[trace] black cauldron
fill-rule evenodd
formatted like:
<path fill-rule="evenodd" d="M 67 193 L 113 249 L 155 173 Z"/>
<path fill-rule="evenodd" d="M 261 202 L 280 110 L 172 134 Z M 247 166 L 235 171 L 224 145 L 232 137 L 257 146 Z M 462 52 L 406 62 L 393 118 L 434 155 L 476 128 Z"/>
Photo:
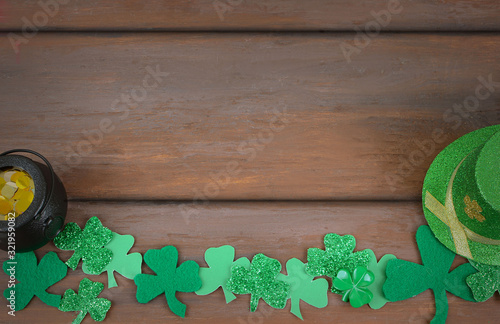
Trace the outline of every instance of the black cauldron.
<path fill-rule="evenodd" d="M 0 249 L 8 251 L 23 252 L 31 251 L 39 248 L 43 246 L 56 236 L 62 230 L 67 211 L 67 197 L 65 189 L 61 181 L 54 172 L 52 167 L 46 158 L 40 154 L 30 150 L 21 149 L 4 152 L 0 156 L 0 169 L 9 167 L 23 170 L 27 172 L 33 180 L 35 189 L 33 200 L 28 209 L 18 216 L 10 220 L 0 220 Z M 27 157 L 19 155 L 12 155 L 12 153 L 28 153 L 39 157 L 46 165 L 34 161 Z"/>

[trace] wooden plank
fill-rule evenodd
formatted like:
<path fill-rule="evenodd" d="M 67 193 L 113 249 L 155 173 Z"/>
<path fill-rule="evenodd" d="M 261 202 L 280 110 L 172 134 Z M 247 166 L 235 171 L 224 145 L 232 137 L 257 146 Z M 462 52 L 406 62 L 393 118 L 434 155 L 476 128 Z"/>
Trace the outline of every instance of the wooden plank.
<path fill-rule="evenodd" d="M 358 250 L 370 248 L 380 257 L 388 252 L 411 262 L 421 262 L 414 238 L 417 228 L 425 223 L 419 202 L 368 202 L 250 203 L 212 203 L 207 206 L 193 206 L 201 212 L 187 220 L 181 216 L 179 204 L 141 203 L 70 202 L 68 220 L 83 226 L 91 216 L 99 216 L 105 226 L 121 234 L 133 234 L 137 240 L 131 251 L 144 253 L 149 249 L 158 249 L 167 245 L 176 245 L 180 254 L 180 261 L 193 260 L 205 267 L 203 256 L 208 247 L 230 244 L 236 248 L 236 257 L 251 257 L 258 252 L 280 260 L 284 266 L 288 259 L 295 257 L 306 261 L 307 247 L 323 247 L 323 236 L 330 232 L 355 235 Z M 402 302 L 389 303 L 380 310 L 372 310 L 366 306 L 356 309 L 341 301 L 340 296 L 329 293 L 329 305 L 323 309 L 316 309 L 301 302 L 302 313 L 306 322 L 331 323 L 332 319 L 339 323 L 388 323 L 429 322 L 434 313 L 434 298 L 429 290 L 416 297 Z M 249 296 L 244 294 L 226 306 L 222 291 L 206 296 L 182 293 L 178 294 L 180 300 L 188 305 L 186 321 L 196 323 L 268 323 L 301 322 L 289 313 L 290 304 L 283 310 L 272 309 L 261 302 L 256 313 L 249 313 Z M 112 300 L 113 305 L 105 321 L 111 323 L 133 323 L 138 321 L 152 323 L 182 321 L 168 310 L 164 297 L 158 297 L 148 304 L 139 304 L 135 299 L 136 288 L 133 282 L 115 274 L 119 287 L 105 290 L 101 295 Z M 483 303 L 467 302 L 449 294 L 449 323 L 477 322 L 494 323 L 500 315 L 497 297 Z M 40 323 L 69 322 L 75 317 L 74 313 L 64 313 L 43 304 L 35 297 L 26 309 L 17 313 L 15 318 L 7 317 L 6 311 L 0 312 L 0 322 L 19 323 L 35 322 Z M 67 289 L 76 289 L 79 281 L 85 277 L 107 283 L 106 274 L 98 276 L 85 276 L 80 267 L 75 271 L 69 270 L 67 278 L 49 289 L 51 293 L 61 294 Z M 56 251 L 63 261 L 71 256 L 71 251 L 59 251 L 51 243 L 36 252 L 39 258 L 49 251 Z M 0 282 L 2 286 L 6 286 L 7 276 L 2 272 Z M 464 258 L 457 258 L 454 267 L 463 262 Z M 1 261 L 5 261 L 5 254 L 1 253 Z"/>
<path fill-rule="evenodd" d="M 340 48 L 341 44 L 352 44 L 352 35 L 297 35 L 146 33 L 138 34 L 52 34 L 39 34 L 22 47 L 17 59 L 4 36 L 0 47 L 2 103 L 0 150 L 23 147 L 32 148 L 46 155 L 61 175 L 71 199 L 338 199 L 418 199 L 426 170 L 439 150 L 461 135 L 478 128 L 500 123 L 499 101 L 500 37 L 495 34 L 469 36 L 422 34 L 379 36 L 347 62 Z M 472 105 L 477 102 L 476 111 L 454 110 L 454 106 Z M 491 92 L 481 85 L 488 78 L 497 83 L 488 86 Z M 478 86 L 482 100 L 475 98 Z"/>
<path fill-rule="evenodd" d="M 383 30 L 462 30 L 499 30 L 500 24 L 498 17 L 500 10 L 500 4 L 494 0 L 413 1 L 405 0 L 366 0 L 358 1 L 342 0 L 330 1 L 326 0 L 290 1 L 283 0 L 257 1 L 229 0 L 200 0 L 196 1 L 174 0 L 152 0 L 148 1 L 120 0 L 57 0 L 62 5 L 44 7 L 37 1 L 2 0 L 3 21 L 0 26 L 1 30 L 18 30 L 30 24 L 37 24 L 43 30 L 196 30 L 345 30 L 353 31 L 357 26 L 362 29 L 376 19 L 377 13 L 386 12 L 389 16 L 380 15 Z M 56 0 L 42 0 L 41 3 L 54 3 Z"/>

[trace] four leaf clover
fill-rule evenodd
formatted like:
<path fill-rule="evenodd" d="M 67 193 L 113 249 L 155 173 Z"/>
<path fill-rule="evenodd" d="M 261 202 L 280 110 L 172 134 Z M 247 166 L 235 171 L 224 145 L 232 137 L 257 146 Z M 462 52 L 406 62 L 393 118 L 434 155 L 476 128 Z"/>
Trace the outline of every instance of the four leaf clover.
<path fill-rule="evenodd" d="M 497 266 L 482 264 L 470 260 L 469 262 L 476 268 L 479 272 L 478 272 L 467 277 L 466 281 L 468 285 L 471 289 L 474 297 L 476 301 L 481 302 L 485 301 L 490 298 L 494 295 L 495 291 L 500 291 L 500 266 Z"/>
<path fill-rule="evenodd" d="M 276 280 L 281 270 L 281 265 L 279 261 L 268 257 L 263 254 L 257 254 L 253 258 L 249 269 L 236 265 L 232 267 L 231 276 L 226 287 L 236 294 L 251 294 L 250 309 L 253 313 L 256 311 L 259 301 L 262 298 L 269 305 L 274 308 L 284 309 L 288 296 L 290 285 L 284 281 Z"/>
<path fill-rule="evenodd" d="M 65 312 L 72 311 L 80 311 L 77 317 L 73 320 L 72 324 L 80 324 L 88 312 L 91 316 L 95 321 L 103 321 L 111 306 L 111 302 L 104 298 L 97 298 L 98 296 L 104 288 L 104 284 L 97 282 L 92 282 L 89 278 L 85 278 L 80 282 L 79 287 L 78 294 L 71 289 L 66 290 L 62 298 L 58 309 Z"/>
<path fill-rule="evenodd" d="M 15 300 L 15 311 L 23 310 L 30 301 L 36 295 L 45 303 L 56 308 L 60 305 L 61 296 L 48 293 L 46 289 L 63 279 L 67 273 L 67 266 L 60 260 L 55 252 L 48 252 L 41 260 L 37 266 L 37 259 L 34 252 L 17 253 L 13 260 L 3 262 L 3 269 L 5 273 L 19 281 L 20 283 L 8 288 L 4 291 L 4 295 L 8 300 L 12 295 Z"/>
<path fill-rule="evenodd" d="M 117 286 L 117 284 L 114 275 L 114 271 L 118 272 L 125 277 L 132 280 L 136 275 L 141 273 L 142 256 L 139 252 L 127 254 L 134 244 L 134 237 L 130 235 L 121 235 L 116 233 L 112 233 L 112 238 L 110 242 L 103 247 L 113 252 L 112 253 L 112 258 L 110 262 L 102 271 L 107 271 L 108 279 L 108 288 L 112 288 Z M 92 274 L 85 263 L 82 267 L 84 273 Z"/>
<path fill-rule="evenodd" d="M 368 303 L 372 300 L 373 296 L 372 292 L 367 287 L 373 283 L 375 279 L 374 274 L 366 268 L 358 265 L 353 272 L 353 276 L 347 269 L 341 269 L 333 281 L 333 286 L 337 289 L 343 292 L 342 300 L 345 302 L 349 301 L 352 307 L 358 308 Z"/>
<path fill-rule="evenodd" d="M 63 230 L 54 240 L 55 246 L 63 250 L 73 250 L 75 251 L 71 258 L 66 263 L 71 269 L 75 270 L 81 258 L 87 269 L 89 274 L 100 274 L 106 266 L 111 261 L 112 255 L 111 251 L 103 247 L 112 239 L 112 231 L 102 225 L 100 220 L 96 217 L 92 217 L 87 222 L 83 231 L 80 228 L 76 223 L 68 223 Z"/>
<path fill-rule="evenodd" d="M 468 276 L 476 272 L 472 265 L 468 263 L 461 265 L 454 270 L 450 272 L 449 271 L 455 257 L 455 253 L 448 249 L 436 239 L 428 226 L 420 226 L 416 235 L 417 244 L 421 255 L 423 265 L 416 264 L 408 261 L 396 259 L 388 261 L 386 272 L 387 278 L 383 288 L 386 298 L 391 301 L 399 301 L 413 297 L 428 289 L 432 289 L 435 297 L 436 307 L 436 314 L 431 323 L 445 323 L 448 311 L 448 306 L 446 290 L 457 296 L 469 301 L 474 301 L 473 296 L 465 281 Z"/>
<path fill-rule="evenodd" d="M 327 276 L 333 279 L 342 268 L 352 272 L 358 266 L 368 266 L 370 258 L 369 250 L 365 250 L 353 253 L 356 243 L 355 238 L 350 235 L 341 236 L 341 235 L 331 233 L 324 236 L 325 251 L 318 248 L 312 248 L 308 249 L 307 257 L 308 261 L 306 268 L 306 272 L 314 276 Z M 341 292 L 332 285 L 332 292 L 341 294 Z"/>
<path fill-rule="evenodd" d="M 298 259 L 292 257 L 286 264 L 287 276 L 280 273 L 277 278 L 282 281 L 287 282 L 290 286 L 289 298 L 291 299 L 291 313 L 303 320 L 300 309 L 300 299 L 311 305 L 318 308 L 326 307 L 328 303 L 328 298 L 327 294 L 328 290 L 328 283 L 326 279 L 322 278 L 314 280 L 314 276 L 307 274 L 305 270 L 306 265 Z"/>
<path fill-rule="evenodd" d="M 134 279 L 137 289 L 136 297 L 139 303 L 147 303 L 161 294 L 165 293 L 168 305 L 172 312 L 181 317 L 185 317 L 186 306 L 175 297 L 176 291 L 185 292 L 194 292 L 200 289 L 202 283 L 199 274 L 199 265 L 194 261 L 186 261 L 177 268 L 178 258 L 178 250 L 173 246 L 167 246 L 159 250 L 148 250 L 144 256 L 144 262 L 158 275 L 140 274 L 136 275 Z"/>
<path fill-rule="evenodd" d="M 249 269 L 250 261 L 246 258 L 241 258 L 235 261 L 234 262 L 235 252 L 234 247 L 227 245 L 216 248 L 210 248 L 205 251 L 205 259 L 210 268 L 201 267 L 199 270 L 199 275 L 202 281 L 202 287 L 195 293 L 199 295 L 206 295 L 212 293 L 221 286 L 225 295 L 226 303 L 230 302 L 236 298 L 234 294 L 227 288 L 227 283 L 231 275 L 231 267 L 234 265 L 239 265 Z"/>

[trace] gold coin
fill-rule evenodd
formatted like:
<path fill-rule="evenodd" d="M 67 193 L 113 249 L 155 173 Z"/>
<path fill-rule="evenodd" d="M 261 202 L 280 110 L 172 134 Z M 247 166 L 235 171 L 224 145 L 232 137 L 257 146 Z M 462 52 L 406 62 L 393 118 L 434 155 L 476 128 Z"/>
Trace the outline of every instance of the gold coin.
<path fill-rule="evenodd" d="M 0 192 L 1 194 L 4 198 L 9 199 L 13 198 L 14 195 L 18 189 L 16 185 L 12 182 L 7 182 L 3 187 Z"/>
<path fill-rule="evenodd" d="M 5 197 L 0 196 L 0 214 L 2 214 L 6 215 L 10 212 L 12 211 L 12 206 L 9 202 L 9 201 L 4 198 Z"/>
<path fill-rule="evenodd" d="M 30 184 L 29 177 L 23 174 L 22 174 L 15 182 L 19 188 L 24 189 L 25 189 L 29 188 Z"/>

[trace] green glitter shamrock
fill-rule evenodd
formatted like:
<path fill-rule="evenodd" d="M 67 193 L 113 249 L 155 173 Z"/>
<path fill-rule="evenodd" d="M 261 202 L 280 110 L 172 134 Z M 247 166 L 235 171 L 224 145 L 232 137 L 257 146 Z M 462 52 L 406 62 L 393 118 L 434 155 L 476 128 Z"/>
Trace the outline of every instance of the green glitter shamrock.
<path fill-rule="evenodd" d="M 343 292 L 342 300 L 345 302 L 349 301 L 352 307 L 358 308 L 368 303 L 372 300 L 373 296 L 372 292 L 367 287 L 373 283 L 375 279 L 374 274 L 366 268 L 358 265 L 353 272 L 353 276 L 347 269 L 341 269 L 333 281 L 333 286 L 337 289 Z"/>
<path fill-rule="evenodd" d="M 134 237 L 130 235 L 121 235 L 113 232 L 112 240 L 103 247 L 112 251 L 112 258 L 110 262 L 102 271 L 107 271 L 108 279 L 108 288 L 112 288 L 118 286 L 114 275 L 115 271 L 129 279 L 133 279 L 136 275 L 141 273 L 142 256 L 139 252 L 127 254 L 134 244 Z M 84 273 L 91 274 L 85 263 L 82 267 Z"/>
<path fill-rule="evenodd" d="M 388 261 L 396 258 L 393 254 L 388 254 L 384 255 L 377 263 L 377 258 L 372 250 L 368 250 L 371 256 L 369 264 L 367 268 L 368 270 L 372 271 L 375 277 L 375 281 L 367 288 L 373 293 L 373 299 L 369 302 L 369 306 L 373 309 L 379 309 L 385 305 L 389 300 L 385 298 L 383 291 L 383 285 L 386 280 L 386 268 Z"/>
<path fill-rule="evenodd" d="M 202 283 L 199 274 L 199 265 L 194 261 L 186 261 L 177 268 L 178 258 L 178 252 L 175 246 L 167 246 L 159 250 L 148 250 L 144 256 L 144 262 L 158 275 L 139 274 L 133 279 L 137 287 L 137 292 L 136 297 L 139 303 L 147 303 L 161 294 L 165 293 L 167 302 L 169 307 L 173 313 L 181 317 L 185 317 L 186 306 L 178 300 L 175 295 L 176 291 L 185 292 L 194 292 L 200 289 Z"/>
<path fill-rule="evenodd" d="M 58 309 L 65 312 L 72 311 L 79 311 L 78 316 L 73 320 L 72 324 L 80 324 L 88 312 L 95 321 L 103 321 L 111 306 L 111 302 L 104 298 L 97 298 L 104 288 L 104 284 L 97 282 L 92 282 L 89 278 L 85 278 L 80 281 L 78 295 L 71 289 L 66 290 L 62 298 Z"/>
<path fill-rule="evenodd" d="M 480 272 L 468 276 L 466 280 L 467 284 L 471 289 L 474 297 L 476 301 L 481 302 L 485 301 L 492 297 L 496 291 L 500 291 L 500 266 L 497 266 L 482 264 L 469 260 L 469 262 Z"/>
<path fill-rule="evenodd" d="M 350 235 L 341 236 L 341 235 L 331 233 L 324 236 L 325 251 L 318 248 L 309 248 L 307 255 L 308 262 L 306 268 L 307 273 L 314 276 L 327 276 L 332 278 L 335 278 L 340 269 L 346 269 L 352 272 L 358 266 L 362 266 L 367 267 L 370 259 L 370 255 L 367 249 L 365 250 L 353 253 L 356 243 L 355 238 Z M 331 291 L 338 294 L 342 292 L 332 286 Z"/>
<path fill-rule="evenodd" d="M 210 268 L 201 267 L 199 270 L 199 274 L 202 281 L 202 287 L 195 293 L 199 295 L 206 295 L 212 293 L 221 286 L 225 295 L 226 303 L 230 302 L 236 298 L 234 294 L 227 288 L 227 282 L 231 275 L 231 267 L 234 265 L 240 265 L 249 268 L 251 262 L 246 258 L 241 258 L 235 261 L 234 262 L 235 252 L 234 247 L 227 245 L 216 248 L 210 248 L 205 251 L 205 259 Z"/>
<path fill-rule="evenodd" d="M 251 294 L 250 309 L 253 313 L 256 311 L 259 301 L 262 298 L 269 305 L 274 308 L 282 309 L 285 307 L 290 287 L 288 283 L 276 279 L 281 270 L 281 265 L 279 261 L 268 257 L 263 254 L 257 254 L 253 258 L 249 269 L 237 265 L 232 267 L 231 276 L 226 287 L 236 294 Z"/>
<path fill-rule="evenodd" d="M 37 259 L 34 252 L 16 253 L 13 260 L 8 260 L 3 263 L 3 269 L 5 273 L 11 277 L 7 288 L 3 293 L 10 303 L 11 299 L 16 312 L 25 308 L 35 295 L 49 306 L 58 307 L 60 303 L 61 296 L 48 293 L 46 289 L 63 279 L 67 273 L 67 266 L 60 260 L 55 252 L 48 252 L 41 260 L 37 266 Z M 15 280 L 21 282 L 14 285 Z"/>
<path fill-rule="evenodd" d="M 455 254 L 439 242 L 435 237 L 428 226 L 420 226 L 416 235 L 417 244 L 420 252 L 423 265 L 413 263 L 405 260 L 395 259 L 389 261 L 386 269 L 387 279 L 383 287 L 384 294 L 388 300 L 393 302 L 407 299 L 415 296 L 428 289 L 432 289 L 435 297 L 436 307 L 436 313 L 431 323 L 445 323 L 448 312 L 448 303 L 446 293 L 448 291 L 459 297 L 469 301 L 475 301 L 469 288 L 466 284 L 466 277 L 477 272 L 469 263 L 461 265 L 451 272 L 448 272 L 455 258 Z"/>
<path fill-rule="evenodd" d="M 100 274 L 106 266 L 111 261 L 112 255 L 111 251 L 103 247 L 112 239 L 112 231 L 103 226 L 97 217 L 92 217 L 87 222 L 83 231 L 80 228 L 76 223 L 68 223 L 63 230 L 54 240 L 55 246 L 62 250 L 73 250 L 75 251 L 71 258 L 66 263 L 71 269 L 75 270 L 81 258 L 89 274 Z"/>
<path fill-rule="evenodd" d="M 314 277 L 305 272 L 305 264 L 298 259 L 292 257 L 286 264 L 287 276 L 280 273 L 277 278 L 282 281 L 287 282 L 290 286 L 289 298 L 291 299 L 291 313 L 303 320 L 300 309 L 300 300 L 301 300 L 315 307 L 320 308 L 326 307 L 328 303 L 328 298 L 327 294 L 328 290 L 328 283 L 326 279 L 322 278 L 314 280 Z"/>

